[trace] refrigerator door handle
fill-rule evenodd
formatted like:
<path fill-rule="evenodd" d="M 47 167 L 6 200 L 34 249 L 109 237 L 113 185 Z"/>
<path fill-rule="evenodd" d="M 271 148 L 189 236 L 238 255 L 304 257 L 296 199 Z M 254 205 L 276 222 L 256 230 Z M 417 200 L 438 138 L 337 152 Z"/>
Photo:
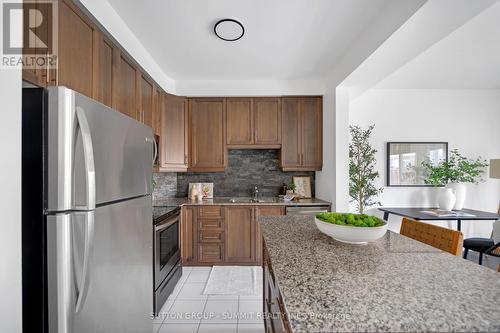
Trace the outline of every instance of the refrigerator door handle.
<path fill-rule="evenodd" d="M 72 330 L 74 319 L 75 300 L 76 296 L 74 292 L 74 279 L 72 265 L 72 257 L 71 222 L 71 215 L 67 214 L 61 214 L 59 215 L 52 215 L 47 217 L 47 277 L 48 291 L 48 320 L 49 332 L 68 333 Z"/>
<path fill-rule="evenodd" d="M 153 159 L 153 166 L 158 156 L 158 144 L 155 139 L 154 141 L 153 139 L 154 152 Z"/>
<path fill-rule="evenodd" d="M 85 239 L 83 259 L 83 264 L 80 290 L 79 290 L 76 302 L 75 313 L 78 313 L 82 308 L 85 303 L 88 291 L 90 279 L 90 260 L 92 255 L 94 243 L 94 231 L 95 211 L 84 212 L 85 216 Z"/>
<path fill-rule="evenodd" d="M 158 151 L 158 149 L 156 141 L 149 138 L 145 138 L 146 142 L 148 142 L 152 144 L 153 148 L 152 164 L 154 167 L 154 163 L 156 159 Z"/>
<path fill-rule="evenodd" d="M 82 206 L 75 207 L 75 209 L 82 210 L 95 210 L 96 197 L 95 174 L 95 169 L 93 147 L 90 129 L 84 110 L 78 106 L 76 108 L 76 115 L 78 123 L 82 136 L 83 149 L 84 153 L 84 158 L 86 177 L 86 187 L 87 202 L 86 206 L 80 207 Z"/>

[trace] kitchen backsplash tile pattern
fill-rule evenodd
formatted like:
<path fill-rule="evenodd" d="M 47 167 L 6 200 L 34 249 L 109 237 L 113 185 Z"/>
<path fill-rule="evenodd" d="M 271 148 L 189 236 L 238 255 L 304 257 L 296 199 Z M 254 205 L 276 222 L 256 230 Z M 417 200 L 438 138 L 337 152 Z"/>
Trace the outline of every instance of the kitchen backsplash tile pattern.
<path fill-rule="evenodd" d="M 153 201 L 164 198 L 176 197 L 177 193 L 177 173 L 170 172 L 168 173 L 153 173 L 154 186 L 153 195 Z"/>
<path fill-rule="evenodd" d="M 234 197 L 251 196 L 251 189 L 256 185 L 259 187 L 260 195 L 264 197 L 275 196 L 279 193 L 280 188 L 283 183 L 292 183 L 292 176 L 312 176 L 312 181 L 313 197 L 314 195 L 314 188 L 315 172 L 282 172 L 279 168 L 279 150 L 229 150 L 228 155 L 228 166 L 224 172 L 218 173 L 162 173 L 154 174 L 154 179 L 156 183 L 155 189 L 153 195 L 153 200 L 169 197 L 186 197 L 188 194 L 188 187 L 189 183 L 201 182 L 214 182 L 214 196 L 223 197 Z"/>

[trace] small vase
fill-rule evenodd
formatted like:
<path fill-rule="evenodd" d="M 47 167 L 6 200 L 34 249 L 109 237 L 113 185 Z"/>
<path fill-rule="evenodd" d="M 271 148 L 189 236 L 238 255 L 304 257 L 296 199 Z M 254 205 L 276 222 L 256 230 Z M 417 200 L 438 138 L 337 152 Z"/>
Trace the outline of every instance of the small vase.
<path fill-rule="evenodd" d="M 438 199 L 438 207 L 443 210 L 450 211 L 452 210 L 455 204 L 456 200 L 456 198 L 452 190 L 452 189 L 447 188 L 443 188 L 439 190 Z"/>
<path fill-rule="evenodd" d="M 466 197 L 466 187 L 464 183 L 447 183 L 446 188 L 452 189 L 455 195 L 456 199 L 455 206 L 454 204 L 453 210 L 462 210 L 463 208 Z"/>

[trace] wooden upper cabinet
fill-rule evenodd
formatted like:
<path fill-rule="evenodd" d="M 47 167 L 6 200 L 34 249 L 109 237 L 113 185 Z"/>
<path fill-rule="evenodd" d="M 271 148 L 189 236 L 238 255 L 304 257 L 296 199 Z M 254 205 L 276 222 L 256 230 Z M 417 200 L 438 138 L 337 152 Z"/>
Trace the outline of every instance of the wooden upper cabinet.
<path fill-rule="evenodd" d="M 140 92 L 141 98 L 140 96 L 139 118 L 138 120 L 147 125 L 153 128 L 153 123 L 154 91 L 154 86 L 152 82 L 147 78 L 143 74 L 140 77 Z"/>
<path fill-rule="evenodd" d="M 111 40 L 110 40 L 101 33 L 99 37 L 99 49 L 98 66 L 95 98 L 102 103 L 110 107 L 113 107 L 113 94 L 116 72 L 115 65 L 116 63 L 118 50 Z"/>
<path fill-rule="evenodd" d="M 286 97 L 282 99 L 282 129 L 283 133 L 281 153 L 281 166 L 284 171 L 312 171 L 321 170 L 322 166 L 322 97 Z"/>
<path fill-rule="evenodd" d="M 115 94 L 115 109 L 120 112 L 129 116 L 135 119 L 139 119 L 137 110 L 138 104 L 138 97 L 137 70 L 131 61 L 122 53 L 118 56 L 117 71 L 117 78 Z"/>
<path fill-rule="evenodd" d="M 302 135 L 302 167 L 305 168 L 317 170 L 321 170 L 322 166 L 322 97 L 305 97 L 301 99 L 301 113 Z"/>
<path fill-rule="evenodd" d="M 32 3 L 24 2 L 23 5 L 23 48 L 22 53 L 27 56 L 30 54 L 38 55 L 37 49 L 35 46 L 34 51 L 29 48 L 29 32 L 30 28 L 28 23 L 29 21 L 29 10 L 34 7 L 36 10 L 36 3 Z M 27 66 L 23 66 L 22 72 L 22 76 L 23 80 L 27 81 L 33 84 L 41 86 L 46 86 L 46 82 L 41 76 L 39 71 L 35 67 Z M 34 28 L 36 34 L 38 28 Z"/>
<path fill-rule="evenodd" d="M 300 128 L 301 130 L 300 121 L 300 99 L 297 97 L 284 97 L 282 100 L 282 142 L 280 159 L 282 168 L 284 169 L 291 168 L 300 168 L 301 164 L 301 141 Z"/>
<path fill-rule="evenodd" d="M 264 97 L 260 98 L 227 98 L 227 142 L 228 148 L 237 148 L 242 149 L 249 148 L 279 148 L 281 141 L 281 115 L 280 98 L 271 98 Z"/>
<path fill-rule="evenodd" d="M 80 11 L 76 6 L 69 1 L 59 1 L 59 34 L 58 61 L 57 78 L 54 84 L 68 87 L 90 97 L 93 97 L 97 59 L 98 38 L 99 34 L 94 24 L 85 16 Z"/>
<path fill-rule="evenodd" d="M 254 101 L 254 143 L 257 145 L 277 145 L 281 144 L 281 115 L 280 98 L 255 98 Z"/>
<path fill-rule="evenodd" d="M 226 164 L 225 123 L 226 101 L 224 98 L 194 98 L 189 100 L 189 136 L 190 140 L 189 161 L 189 171 L 210 172 L 214 172 L 223 171 Z"/>
<path fill-rule="evenodd" d="M 251 263 L 256 261 L 256 245 L 255 241 L 256 233 L 256 221 L 254 218 L 254 208 L 251 206 L 241 206 L 233 207 L 227 206 L 224 208 L 225 218 L 225 261 L 229 263 L 231 262 L 240 263 Z"/>
<path fill-rule="evenodd" d="M 165 93 L 163 96 L 163 106 L 161 118 L 160 139 L 160 154 L 161 160 L 160 171 L 170 171 L 185 172 L 188 166 L 187 164 L 188 160 L 187 155 L 188 148 L 187 125 L 187 111 L 185 106 L 186 100 L 184 97 L 175 96 Z"/>
<path fill-rule="evenodd" d="M 42 57 L 46 57 L 49 50 L 45 47 L 52 44 L 52 16 L 47 11 L 49 10 L 48 6 L 45 6 L 38 1 L 33 1 L 31 2 L 23 2 L 23 55 L 29 56 L 27 60 L 31 59 L 31 56 Z M 45 88 L 52 79 L 55 83 L 55 74 L 54 70 L 48 70 L 46 63 L 40 63 L 39 61 L 35 61 L 32 66 L 23 66 L 22 73 L 23 80 Z M 42 24 L 33 28 L 29 26 L 29 14 L 32 9 L 40 11 L 43 18 Z M 30 43 L 30 32 L 34 32 L 37 37 L 38 38 Z M 52 73 L 52 77 L 46 75 Z"/>
<path fill-rule="evenodd" d="M 154 134 L 160 135 L 161 131 L 161 113 L 163 112 L 164 106 L 164 93 L 162 89 L 156 85 L 154 85 L 153 94 L 153 126 L 152 126 Z"/>
<path fill-rule="evenodd" d="M 250 145 L 254 143 L 253 122 L 253 99 L 249 98 L 226 98 L 226 116 L 227 136 L 226 134 L 227 141 L 227 145 Z"/>

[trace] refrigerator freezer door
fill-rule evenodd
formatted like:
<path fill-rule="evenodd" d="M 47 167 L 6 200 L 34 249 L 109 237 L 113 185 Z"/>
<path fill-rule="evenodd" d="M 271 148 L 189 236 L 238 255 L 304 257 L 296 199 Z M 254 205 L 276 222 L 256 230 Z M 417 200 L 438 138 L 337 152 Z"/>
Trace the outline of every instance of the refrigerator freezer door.
<path fill-rule="evenodd" d="M 150 194 L 152 190 L 151 180 L 152 174 L 153 144 L 154 140 L 151 128 L 134 120 L 87 97 L 64 87 L 49 87 L 48 123 L 48 188 L 47 207 L 48 211 L 92 210 L 92 199 L 97 205 L 109 202 Z"/>
<path fill-rule="evenodd" d="M 88 211 L 54 215 L 47 218 L 48 248 L 48 265 L 49 333 L 128 332 L 150 332 L 152 328 L 151 314 L 153 309 L 152 243 L 151 214 L 151 197 L 147 196 L 99 207 L 95 209 L 93 228 L 89 228 Z M 86 252 L 90 254 L 87 268 L 85 264 Z M 83 280 L 88 273 L 87 283 Z"/>

